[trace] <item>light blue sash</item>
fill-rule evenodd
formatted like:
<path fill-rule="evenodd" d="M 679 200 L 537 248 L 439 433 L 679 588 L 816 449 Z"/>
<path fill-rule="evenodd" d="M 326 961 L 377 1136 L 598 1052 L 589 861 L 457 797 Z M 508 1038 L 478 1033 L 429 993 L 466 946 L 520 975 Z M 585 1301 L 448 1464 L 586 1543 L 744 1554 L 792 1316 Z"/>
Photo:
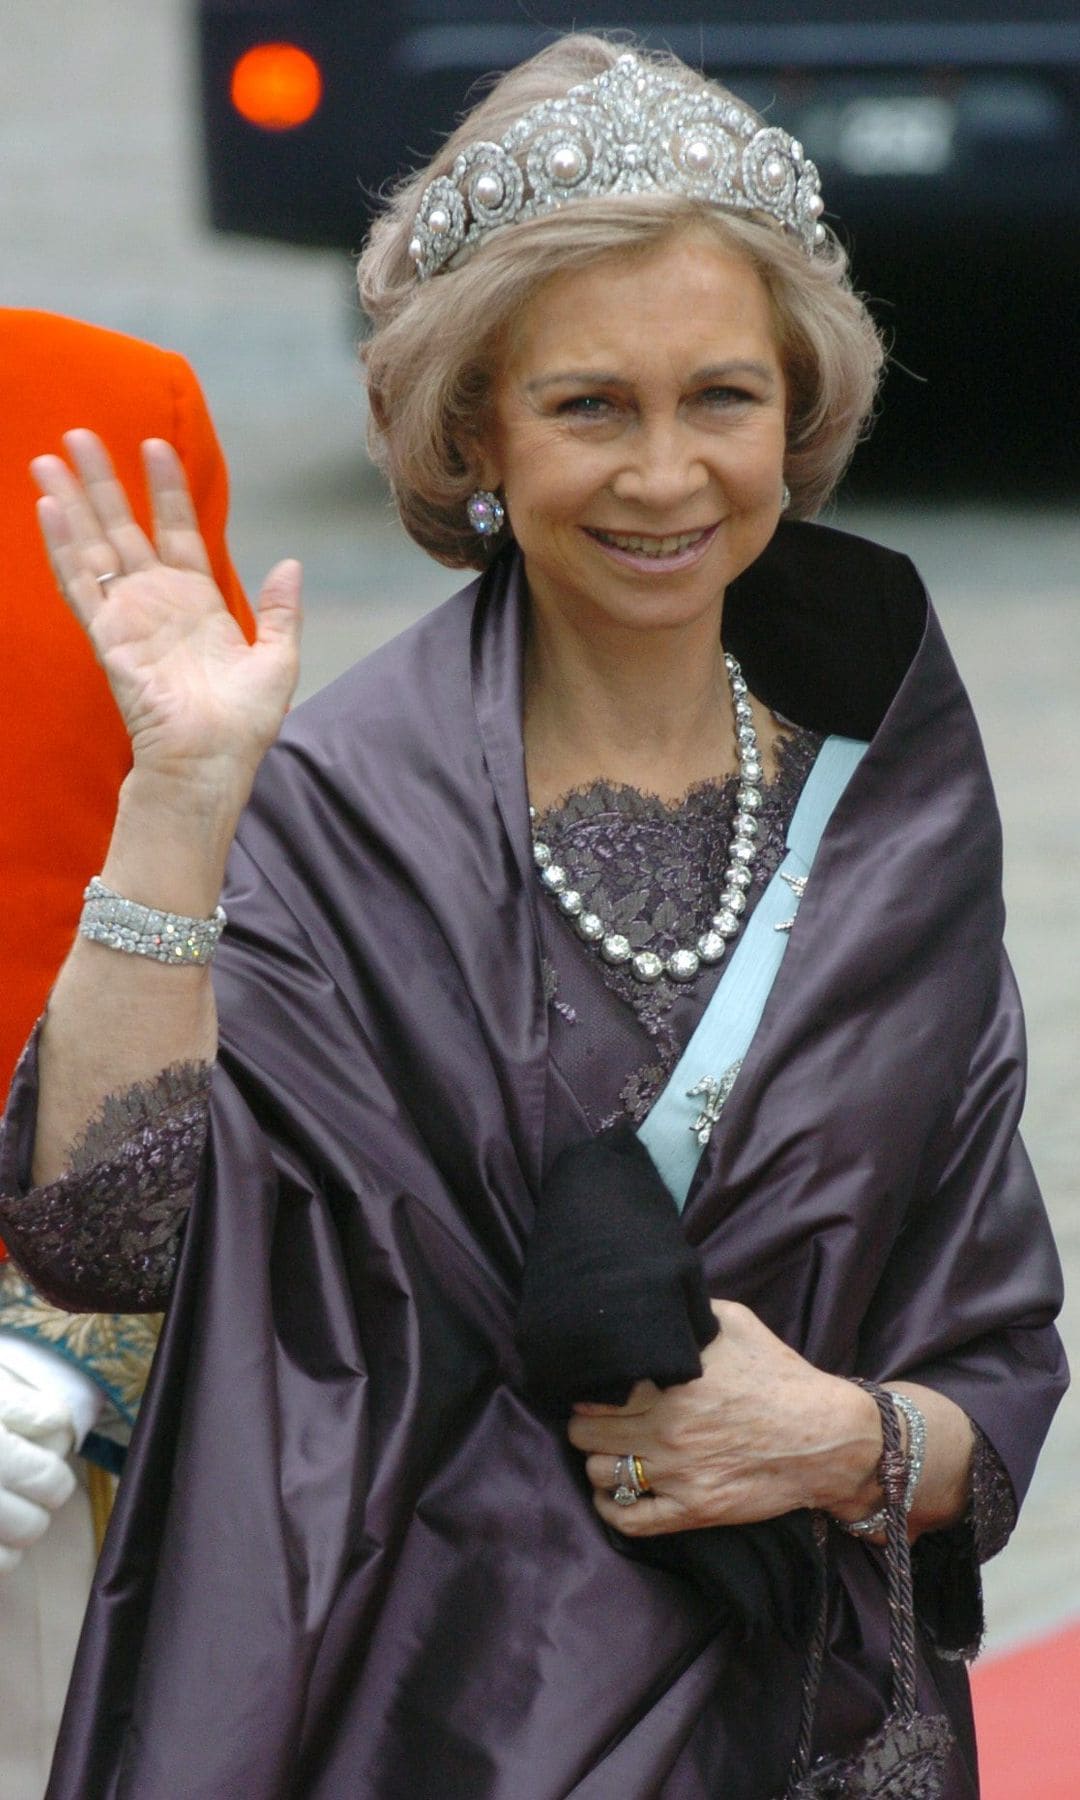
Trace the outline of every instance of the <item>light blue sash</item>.
<path fill-rule="evenodd" d="M 786 856 L 755 907 L 728 966 L 685 1051 L 638 1133 L 682 1212 L 695 1169 L 758 1026 L 787 947 L 788 937 L 821 837 L 838 802 L 868 746 L 858 741 L 833 735 L 823 742 L 794 812 L 788 832 Z"/>

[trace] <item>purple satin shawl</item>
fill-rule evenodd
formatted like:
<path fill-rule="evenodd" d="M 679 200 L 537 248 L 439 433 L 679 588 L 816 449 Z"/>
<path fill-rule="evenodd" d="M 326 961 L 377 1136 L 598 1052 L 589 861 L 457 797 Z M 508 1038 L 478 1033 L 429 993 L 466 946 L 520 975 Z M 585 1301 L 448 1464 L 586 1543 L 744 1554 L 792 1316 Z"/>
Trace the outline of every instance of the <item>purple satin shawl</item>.
<path fill-rule="evenodd" d="M 229 868 L 227 931 L 216 968 L 223 1032 L 206 1166 L 159 1355 L 90 1605 L 48 1800 L 345 1800 L 767 1800 L 782 1789 L 797 1727 L 801 1668 L 780 1642 L 736 1645 L 691 1586 L 613 1552 L 590 1505 L 579 1457 L 521 1398 L 512 1332 L 521 1263 L 543 1166 L 585 1127 L 570 1088 L 550 1062 L 519 717 L 525 598 L 519 564 L 505 555 L 484 578 L 295 712 L 262 771 Z M 1060 1301 L 1060 1269 L 1016 1128 L 1022 1099 L 1022 1016 L 1002 954 L 999 825 L 972 713 L 917 578 L 904 559 L 822 528 L 789 525 L 729 597 L 724 631 L 761 695 L 799 722 L 873 738 L 830 823 L 761 1025 L 683 1215 L 716 1294 L 743 1301 L 798 1350 L 827 1370 L 923 1380 L 953 1397 L 986 1431 L 1022 1495 L 1065 1376 L 1052 1320 Z M 817 1747 L 841 1749 L 879 1724 L 888 1696 L 887 1621 L 878 1559 L 860 1543 L 842 1541 Z M 923 1704 L 950 1710 L 959 1738 L 949 1798 L 975 1795 L 965 1675 L 927 1652 L 919 1664 Z"/>

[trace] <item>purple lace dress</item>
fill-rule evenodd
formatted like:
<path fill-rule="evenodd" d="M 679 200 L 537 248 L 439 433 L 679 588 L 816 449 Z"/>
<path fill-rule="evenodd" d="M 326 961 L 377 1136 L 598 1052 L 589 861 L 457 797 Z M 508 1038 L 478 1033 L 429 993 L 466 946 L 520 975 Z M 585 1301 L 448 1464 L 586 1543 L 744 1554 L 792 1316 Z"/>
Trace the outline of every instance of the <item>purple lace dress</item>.
<path fill-rule="evenodd" d="M 737 777 L 721 783 L 703 782 L 674 804 L 630 788 L 600 781 L 572 793 L 535 821 L 535 833 L 547 843 L 589 906 L 638 949 L 648 946 L 664 957 L 681 945 L 691 945 L 706 930 L 722 889 L 732 833 Z M 554 903 L 544 902 L 541 919 L 548 993 L 552 1005 L 551 1052 L 595 1129 L 626 1115 L 639 1124 L 658 1096 L 702 1016 L 723 973 L 724 963 L 703 969 L 691 984 L 666 979 L 644 986 L 624 967 L 611 967 L 572 930 Z M 743 927 L 783 858 L 790 819 L 821 742 L 817 735 L 794 728 L 778 741 L 776 778 L 765 786 Z"/>

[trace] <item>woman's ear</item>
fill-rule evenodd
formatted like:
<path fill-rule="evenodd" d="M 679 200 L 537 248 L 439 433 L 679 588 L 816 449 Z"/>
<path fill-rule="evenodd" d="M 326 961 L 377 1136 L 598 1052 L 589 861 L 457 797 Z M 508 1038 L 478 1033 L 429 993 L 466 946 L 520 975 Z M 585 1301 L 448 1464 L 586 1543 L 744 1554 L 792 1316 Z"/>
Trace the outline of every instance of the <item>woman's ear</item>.
<path fill-rule="evenodd" d="M 467 471 L 476 488 L 497 493 L 501 486 L 501 471 L 491 443 L 480 437 L 470 437 L 458 440 L 455 446 L 463 467 Z"/>

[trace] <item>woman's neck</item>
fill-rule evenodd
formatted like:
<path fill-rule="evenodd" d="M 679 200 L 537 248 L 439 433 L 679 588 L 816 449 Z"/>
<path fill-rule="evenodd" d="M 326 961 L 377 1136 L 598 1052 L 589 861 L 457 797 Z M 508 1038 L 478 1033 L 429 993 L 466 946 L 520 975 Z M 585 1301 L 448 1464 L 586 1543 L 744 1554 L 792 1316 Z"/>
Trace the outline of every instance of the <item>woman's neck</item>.
<path fill-rule="evenodd" d="M 737 766 L 732 710 L 717 613 L 673 632 L 613 632 L 603 637 L 578 635 L 533 613 L 525 656 L 525 746 L 530 799 L 542 811 L 571 790 L 599 778 L 627 784 L 673 801 L 697 782 L 728 776 Z"/>

